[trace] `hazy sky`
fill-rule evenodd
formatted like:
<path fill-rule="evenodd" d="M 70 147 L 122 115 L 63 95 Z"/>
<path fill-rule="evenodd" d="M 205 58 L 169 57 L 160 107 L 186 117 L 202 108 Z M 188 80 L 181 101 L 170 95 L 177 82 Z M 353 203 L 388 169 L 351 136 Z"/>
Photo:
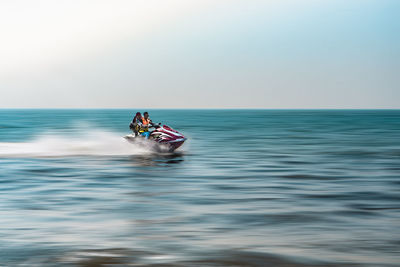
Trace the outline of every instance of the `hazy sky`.
<path fill-rule="evenodd" d="M 0 0 L 0 108 L 211 108 L 400 108 L 400 0 L 217 0 L 58 0 Z"/>

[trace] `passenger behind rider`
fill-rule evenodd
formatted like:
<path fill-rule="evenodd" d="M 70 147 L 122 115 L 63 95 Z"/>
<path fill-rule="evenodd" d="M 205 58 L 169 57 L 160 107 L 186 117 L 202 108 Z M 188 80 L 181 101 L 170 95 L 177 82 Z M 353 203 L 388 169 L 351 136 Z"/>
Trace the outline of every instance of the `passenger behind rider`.
<path fill-rule="evenodd" d="M 149 116 L 148 112 L 144 112 L 143 115 L 142 120 L 141 118 L 141 123 L 139 127 L 139 133 L 147 139 L 148 139 L 150 135 L 149 128 L 151 126 L 153 126 L 153 124 Z"/>
<path fill-rule="evenodd" d="M 135 133 L 135 137 L 138 136 L 139 130 L 140 130 L 140 126 L 142 123 L 142 116 L 140 112 L 137 112 L 135 116 L 129 126 L 131 130 Z"/>

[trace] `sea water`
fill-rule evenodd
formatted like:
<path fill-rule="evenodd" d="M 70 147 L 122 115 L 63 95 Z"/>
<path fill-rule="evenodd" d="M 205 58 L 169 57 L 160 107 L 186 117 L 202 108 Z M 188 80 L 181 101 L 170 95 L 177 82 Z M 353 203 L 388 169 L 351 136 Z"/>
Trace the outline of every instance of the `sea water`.
<path fill-rule="evenodd" d="M 186 136 L 189 140 L 173 154 L 159 154 L 146 147 L 129 143 L 121 137 L 129 133 L 129 123 L 136 110 L 4 110 L 0 111 L 0 266 L 176 266 L 400 266 L 400 110 L 148 110 L 153 121 L 169 125 Z"/>

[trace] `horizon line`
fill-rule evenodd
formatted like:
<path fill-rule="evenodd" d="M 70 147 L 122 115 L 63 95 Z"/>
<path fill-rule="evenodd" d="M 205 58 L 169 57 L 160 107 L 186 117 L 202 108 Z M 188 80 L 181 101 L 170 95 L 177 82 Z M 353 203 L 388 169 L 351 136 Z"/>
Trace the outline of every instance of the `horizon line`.
<path fill-rule="evenodd" d="M 128 108 L 124 107 L 122 108 L 118 108 L 94 107 L 86 108 L 82 107 L 66 108 L 42 107 L 44 108 L 32 107 L 22 107 L 4 108 L 0 107 L 0 110 L 134 110 L 138 109 L 143 110 L 400 110 L 400 108 L 144 108 L 140 107 Z"/>

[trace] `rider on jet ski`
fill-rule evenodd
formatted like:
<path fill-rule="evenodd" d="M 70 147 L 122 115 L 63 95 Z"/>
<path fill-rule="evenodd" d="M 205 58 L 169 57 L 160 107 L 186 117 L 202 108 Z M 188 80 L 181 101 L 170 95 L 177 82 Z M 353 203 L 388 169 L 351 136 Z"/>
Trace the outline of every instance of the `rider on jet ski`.
<path fill-rule="evenodd" d="M 153 124 L 150 118 L 148 112 L 144 112 L 142 117 L 140 123 L 138 123 L 139 127 L 139 131 L 138 132 L 147 139 L 148 139 L 150 135 L 149 128 L 149 127 L 153 126 Z"/>
<path fill-rule="evenodd" d="M 161 126 L 161 124 L 153 124 L 149 116 L 148 112 L 145 112 L 143 118 L 138 111 L 135 116 L 130 125 L 131 130 L 135 132 L 135 134 L 130 134 L 123 137 L 131 143 L 141 144 L 137 137 L 139 134 L 147 139 L 152 139 L 146 144 L 151 144 L 151 150 L 159 152 L 172 152 L 178 148 L 184 143 L 187 138 L 177 131 L 171 128 L 166 125 Z M 149 127 L 154 127 L 155 131 L 149 132 Z"/>
<path fill-rule="evenodd" d="M 135 116 L 129 126 L 129 127 L 134 133 L 136 138 L 137 135 L 138 136 L 140 125 L 142 122 L 142 116 L 140 112 L 137 112 Z"/>

